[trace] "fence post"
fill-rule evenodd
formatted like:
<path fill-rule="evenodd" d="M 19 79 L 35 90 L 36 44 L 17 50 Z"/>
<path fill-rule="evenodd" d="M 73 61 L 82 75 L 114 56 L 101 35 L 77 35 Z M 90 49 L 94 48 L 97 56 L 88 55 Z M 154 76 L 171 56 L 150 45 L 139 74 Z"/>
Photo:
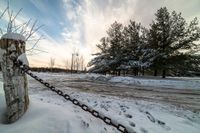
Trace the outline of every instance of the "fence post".
<path fill-rule="evenodd" d="M 5 94 L 6 103 L 7 107 L 7 119 L 8 123 L 10 123 L 14 122 L 18 119 L 25 113 L 27 109 L 29 104 L 28 89 L 27 78 L 25 74 L 20 72 L 21 71 L 18 66 L 14 63 L 18 58 L 21 54 L 25 53 L 25 39 L 22 35 L 15 33 L 8 33 L 4 35 L 3 35 L 0 40 L 0 62 L 2 70 L 3 78 L 3 86 Z"/>

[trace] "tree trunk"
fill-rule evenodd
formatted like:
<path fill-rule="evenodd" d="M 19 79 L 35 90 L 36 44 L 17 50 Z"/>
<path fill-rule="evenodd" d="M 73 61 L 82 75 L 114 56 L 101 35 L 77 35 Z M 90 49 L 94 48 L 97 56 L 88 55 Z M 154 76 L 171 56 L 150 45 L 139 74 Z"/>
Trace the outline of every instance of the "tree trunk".
<path fill-rule="evenodd" d="M 118 76 L 120 76 L 121 71 L 119 69 L 118 72 Z"/>
<path fill-rule="evenodd" d="M 134 75 L 137 76 L 137 68 L 134 68 Z"/>
<path fill-rule="evenodd" d="M 142 73 L 143 77 L 144 75 L 145 71 L 144 73 L 144 68 L 142 68 Z"/>
<path fill-rule="evenodd" d="M 166 76 L 166 70 L 164 69 L 162 73 L 162 78 L 165 78 Z"/>
<path fill-rule="evenodd" d="M 126 75 L 126 71 L 124 69 L 123 74 L 124 77 Z"/>
<path fill-rule="evenodd" d="M 155 69 L 154 72 L 154 76 L 157 76 L 157 69 Z"/>
<path fill-rule="evenodd" d="M 22 71 L 14 63 L 17 59 L 22 53 L 25 53 L 25 42 L 17 40 L 5 39 L 1 39 L 0 42 L 0 62 L 2 70 L 3 76 L 3 85 L 7 107 L 7 119 L 8 123 L 10 123 L 14 122 L 18 119 L 25 113 L 27 109 L 29 104 L 28 89 L 27 82 L 27 78 L 25 74 L 20 72 Z"/>

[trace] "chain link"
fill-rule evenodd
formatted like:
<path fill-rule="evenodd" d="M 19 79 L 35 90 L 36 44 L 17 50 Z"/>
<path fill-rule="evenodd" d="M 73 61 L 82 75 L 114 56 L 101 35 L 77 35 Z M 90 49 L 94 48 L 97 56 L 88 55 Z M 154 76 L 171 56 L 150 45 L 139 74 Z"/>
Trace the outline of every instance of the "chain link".
<path fill-rule="evenodd" d="M 90 113 L 95 117 L 100 119 L 105 122 L 105 123 L 114 127 L 118 130 L 123 133 L 135 133 L 137 132 L 129 131 L 128 131 L 126 127 L 121 124 L 117 124 L 112 121 L 111 118 L 108 117 L 103 115 L 104 114 L 101 114 L 97 111 L 86 105 L 82 103 L 78 100 L 74 98 L 71 98 L 70 95 L 66 94 L 64 94 L 64 92 L 58 89 L 57 89 L 53 86 L 46 82 L 42 79 L 35 75 L 31 72 L 29 67 L 26 65 L 24 65 L 18 61 L 17 63 L 16 61 L 16 63 L 22 71 L 22 73 L 26 73 L 33 78 L 48 88 L 52 91 L 63 97 L 65 99 L 73 103 L 73 104 L 78 106 L 83 110 Z"/>

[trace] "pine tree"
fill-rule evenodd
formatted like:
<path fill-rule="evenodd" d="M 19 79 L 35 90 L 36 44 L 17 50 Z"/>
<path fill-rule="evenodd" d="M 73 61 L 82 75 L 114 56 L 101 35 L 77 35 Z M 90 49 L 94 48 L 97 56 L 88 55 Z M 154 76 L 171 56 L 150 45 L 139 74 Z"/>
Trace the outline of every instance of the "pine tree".
<path fill-rule="evenodd" d="M 177 75 L 177 73 L 182 74 L 187 73 L 185 72 L 200 70 L 200 56 L 198 53 L 200 49 L 200 45 L 198 44 L 200 40 L 200 29 L 197 18 L 194 18 L 188 25 L 185 20 L 181 15 L 181 13 L 177 13 L 174 11 L 170 14 L 165 6 L 156 11 L 155 19 L 150 25 L 150 29 L 145 29 L 147 28 L 141 26 L 141 24 L 131 20 L 129 24 L 125 27 L 121 24 L 115 21 L 110 27 L 107 32 L 107 37 L 102 38 L 97 46 L 100 52 L 95 54 L 96 57 L 89 62 L 88 66 L 92 67 L 89 71 L 94 72 L 104 73 L 109 72 L 120 75 L 120 70 L 127 71 L 131 70 L 136 75 L 138 75 L 138 72 L 142 70 L 143 75 L 144 74 L 144 68 L 155 72 L 154 73 L 155 77 L 159 71 L 162 71 L 162 77 L 165 78 L 166 74 L 172 74 Z"/>
<path fill-rule="evenodd" d="M 111 61 L 110 57 L 108 52 L 110 47 L 109 48 L 108 38 L 104 37 L 99 41 L 102 43 L 98 44 L 97 43 L 97 48 L 100 50 L 99 53 L 94 54 L 96 57 L 93 59 L 88 63 L 88 67 L 92 67 L 89 70 L 89 72 L 100 73 L 105 73 L 110 71 L 110 67 L 109 64 Z"/>
<path fill-rule="evenodd" d="M 188 58 L 190 54 L 188 53 L 194 52 L 193 47 L 197 46 L 194 42 L 198 40 L 200 36 L 200 31 L 198 25 L 197 19 L 195 18 L 188 26 L 185 20 L 181 15 L 181 13 L 178 14 L 174 11 L 170 14 L 167 9 L 168 8 L 164 7 L 158 10 L 156 14 L 155 13 L 156 18 L 151 25 L 149 36 L 149 43 L 152 53 L 153 64 L 152 66 L 157 72 L 157 69 L 163 70 L 162 73 L 162 77 L 165 78 L 166 72 L 166 70 L 175 69 L 177 64 L 177 62 L 182 63 Z M 185 50 L 187 51 L 189 52 L 185 52 Z"/>
<path fill-rule="evenodd" d="M 122 49 L 124 61 L 123 59 L 123 66 L 126 66 L 126 68 L 132 69 L 135 75 L 138 75 L 139 70 L 141 67 L 142 63 L 140 57 L 142 54 L 142 46 L 144 42 L 143 41 L 142 36 L 143 34 L 142 29 L 143 31 L 141 24 L 131 20 L 130 21 L 129 25 L 125 27 L 123 32 L 124 38 L 123 49 Z"/>
<path fill-rule="evenodd" d="M 144 73 L 145 69 L 149 68 L 152 64 L 152 62 L 150 58 L 152 57 L 151 53 L 151 49 L 149 48 L 148 41 L 149 30 L 147 28 L 143 27 L 141 28 L 140 43 L 140 56 L 139 54 L 140 67 L 142 70 L 142 75 L 144 75 Z"/>
<path fill-rule="evenodd" d="M 123 58 L 122 55 L 123 39 L 123 35 L 122 33 L 123 29 L 123 25 L 115 21 L 108 30 L 107 32 L 108 36 L 108 38 L 110 46 L 109 51 L 108 49 L 110 61 L 109 65 L 114 74 L 116 74 L 118 70 L 118 74 L 119 76 L 120 74 L 120 69 L 117 69 L 121 64 Z"/>
<path fill-rule="evenodd" d="M 159 55 L 159 51 L 157 49 L 159 48 L 158 41 L 159 43 L 158 36 L 158 32 L 157 34 L 158 29 L 157 25 L 155 23 L 154 21 L 153 24 L 152 24 L 148 34 L 148 42 L 147 46 L 146 51 L 144 54 L 144 55 L 148 61 L 149 60 L 151 63 L 152 61 L 151 68 L 152 69 L 154 70 L 154 76 L 157 76 L 157 72 L 159 68 L 160 69 Z"/>
<path fill-rule="evenodd" d="M 167 67 L 168 64 L 166 58 L 167 60 L 168 53 L 167 53 L 169 49 L 168 49 L 170 44 L 169 42 L 171 38 L 170 37 L 170 15 L 166 7 L 162 8 L 160 8 L 155 15 L 156 17 L 155 22 L 153 22 L 152 26 L 151 26 L 154 31 L 153 32 L 155 39 L 153 37 L 153 42 L 157 42 L 153 44 L 153 49 L 155 53 L 154 65 L 155 69 L 161 69 L 163 70 L 162 75 L 164 79 Z M 158 70 L 155 70 L 155 74 L 156 76 L 156 71 Z"/>

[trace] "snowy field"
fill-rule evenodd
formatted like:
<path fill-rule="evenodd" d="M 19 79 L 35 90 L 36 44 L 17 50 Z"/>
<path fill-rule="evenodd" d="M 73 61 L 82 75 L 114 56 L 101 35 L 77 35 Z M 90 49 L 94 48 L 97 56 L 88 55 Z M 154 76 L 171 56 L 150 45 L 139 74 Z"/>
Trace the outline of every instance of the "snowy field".
<path fill-rule="evenodd" d="M 155 77 L 151 76 L 147 77 L 133 77 L 135 76 L 130 77 L 126 77 L 120 76 L 114 77 L 107 75 L 107 76 L 96 74 L 86 74 L 85 76 L 79 77 L 81 78 L 92 79 L 90 80 L 106 81 L 116 83 L 128 84 L 129 85 L 145 86 L 160 87 L 165 88 L 182 89 L 200 89 L 200 77 L 168 77 L 164 79 L 162 79 L 159 77 Z"/>
<path fill-rule="evenodd" d="M 122 124 L 138 133 L 200 133 L 200 113 L 199 106 L 193 110 L 183 108 L 170 103 L 171 102 L 159 102 L 159 100 L 139 99 L 135 99 L 133 94 L 132 98 L 125 95 L 126 89 L 135 90 L 130 86 L 138 86 L 139 89 L 149 87 L 149 88 L 156 87 L 156 91 L 161 90 L 173 91 L 180 92 L 199 92 L 200 84 L 200 78 L 179 78 L 157 79 L 150 78 L 118 77 L 105 76 L 93 74 L 78 74 L 50 73 L 35 73 L 40 77 L 44 79 L 70 95 L 89 105 L 95 109 L 103 113 Z M 79 108 L 52 92 L 29 77 L 29 83 L 30 105 L 26 114 L 16 122 L 9 125 L 4 123 L 5 117 L 5 111 L 6 109 L 4 95 L 2 85 L 2 77 L 0 77 L 0 133 L 76 133 L 119 133 L 116 129 L 107 125 L 100 120 L 95 118 L 88 113 L 83 111 Z M 113 90 L 118 87 L 117 91 L 111 91 L 113 93 L 93 91 L 89 90 L 90 87 L 95 89 L 94 85 L 98 85 L 98 88 L 111 86 Z M 144 94 L 150 97 L 151 91 L 148 91 L 148 95 L 145 90 L 145 93 L 138 93 L 137 95 Z M 193 103 L 198 102 L 200 95 L 197 95 L 196 101 Z M 129 93 L 134 93 L 134 91 L 126 91 Z M 124 89 L 124 94 L 120 90 L 120 89 Z M 122 93 L 119 97 L 117 92 Z M 116 93 L 116 95 L 112 94 Z"/>

